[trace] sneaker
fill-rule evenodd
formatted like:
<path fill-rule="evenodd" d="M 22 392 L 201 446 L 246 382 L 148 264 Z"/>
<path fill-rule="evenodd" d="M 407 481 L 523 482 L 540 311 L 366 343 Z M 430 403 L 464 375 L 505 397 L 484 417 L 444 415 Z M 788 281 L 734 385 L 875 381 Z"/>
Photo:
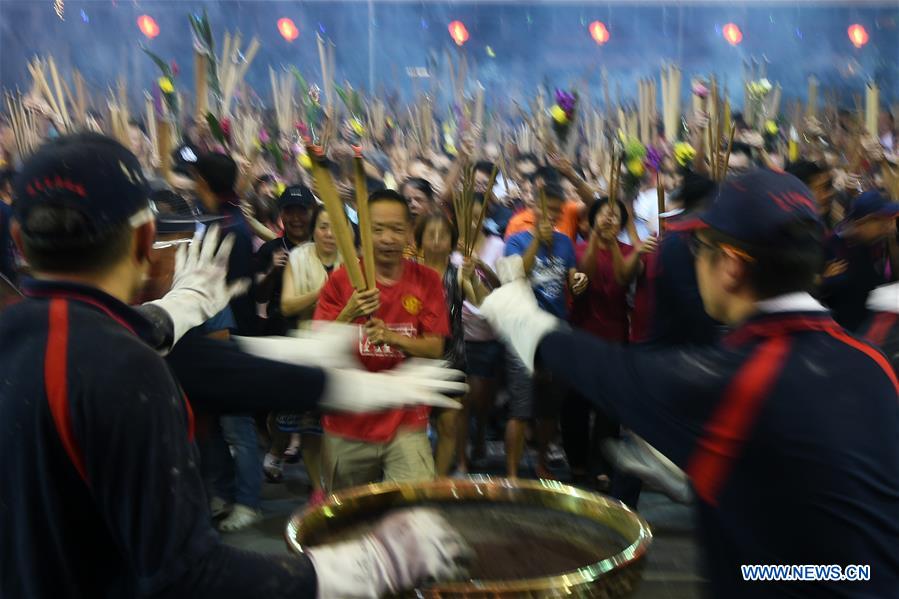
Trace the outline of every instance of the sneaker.
<path fill-rule="evenodd" d="M 209 503 L 210 512 L 213 519 L 217 519 L 225 516 L 231 511 L 232 507 L 230 504 L 220 497 L 212 497 Z"/>
<path fill-rule="evenodd" d="M 603 451 L 614 467 L 621 471 L 633 475 L 662 492 L 676 502 L 687 503 L 691 500 L 692 494 L 686 475 L 669 460 L 637 436 L 626 436 L 619 440 L 608 440 L 603 445 Z"/>
<path fill-rule="evenodd" d="M 267 453 L 264 458 L 263 469 L 264 474 L 267 480 L 272 483 L 278 483 L 283 481 L 283 464 L 282 460 L 271 454 Z"/>
<path fill-rule="evenodd" d="M 263 517 L 261 510 L 251 508 L 240 504 L 236 504 L 229 515 L 225 519 L 220 522 L 218 527 L 221 532 L 234 532 L 242 530 L 261 521 Z"/>

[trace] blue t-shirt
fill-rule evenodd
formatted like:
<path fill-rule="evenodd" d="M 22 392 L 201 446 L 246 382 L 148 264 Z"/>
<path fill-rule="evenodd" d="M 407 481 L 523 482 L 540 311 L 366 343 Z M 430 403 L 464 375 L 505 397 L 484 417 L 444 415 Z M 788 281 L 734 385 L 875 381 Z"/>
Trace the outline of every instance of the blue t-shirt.
<path fill-rule="evenodd" d="M 536 256 L 534 265 L 530 273 L 529 278 L 537 300 L 542 309 L 562 319 L 566 319 L 568 312 L 567 291 L 569 270 L 576 267 L 575 248 L 570 238 L 562 233 L 554 232 L 552 253 L 547 252 L 546 246 L 541 244 Z M 508 239 L 505 248 L 505 256 L 524 254 L 534 238 L 532 232 L 526 231 L 514 235 Z"/>

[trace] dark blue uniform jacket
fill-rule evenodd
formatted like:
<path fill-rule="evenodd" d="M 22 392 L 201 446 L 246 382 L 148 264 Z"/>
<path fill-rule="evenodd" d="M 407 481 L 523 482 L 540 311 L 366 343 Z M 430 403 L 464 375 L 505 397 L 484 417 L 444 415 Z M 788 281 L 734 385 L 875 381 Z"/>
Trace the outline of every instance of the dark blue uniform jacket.
<path fill-rule="evenodd" d="M 579 332 L 553 332 L 541 341 L 537 355 L 542 365 L 636 432 L 687 472 L 698 498 L 700 529 L 714 597 L 898 597 L 899 589 L 899 385 L 890 364 L 879 351 L 842 330 L 826 312 L 789 312 L 757 315 L 714 346 L 677 349 L 620 348 Z M 871 582 L 794 582 L 775 584 L 742 581 L 741 564 L 774 564 L 871 565 Z"/>

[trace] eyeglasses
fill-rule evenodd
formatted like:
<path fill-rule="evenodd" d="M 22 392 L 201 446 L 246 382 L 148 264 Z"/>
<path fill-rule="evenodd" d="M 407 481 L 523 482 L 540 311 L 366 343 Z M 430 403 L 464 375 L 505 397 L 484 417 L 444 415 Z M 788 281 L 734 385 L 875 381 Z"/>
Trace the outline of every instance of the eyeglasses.
<path fill-rule="evenodd" d="M 181 239 L 158 241 L 154 242 L 151 249 L 158 250 L 165 249 L 191 243 L 194 240 L 191 238 L 187 238 Z"/>
<path fill-rule="evenodd" d="M 696 234 L 691 236 L 688 244 L 691 254 L 696 258 L 702 248 L 717 252 L 720 252 L 730 257 L 751 263 L 757 260 L 747 252 L 730 244 L 720 243 L 710 243 L 704 240 Z"/>

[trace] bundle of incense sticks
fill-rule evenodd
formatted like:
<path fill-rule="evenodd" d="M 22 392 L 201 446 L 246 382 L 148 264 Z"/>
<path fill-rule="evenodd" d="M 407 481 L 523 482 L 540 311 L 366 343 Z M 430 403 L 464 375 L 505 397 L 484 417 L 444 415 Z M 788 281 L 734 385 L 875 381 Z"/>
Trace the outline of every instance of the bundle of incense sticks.
<path fill-rule="evenodd" d="M 637 113 L 638 117 L 639 139 L 643 145 L 650 145 L 653 141 L 654 124 L 656 119 L 656 113 L 657 91 L 655 82 L 650 79 L 641 79 L 638 83 L 638 106 Z"/>
<path fill-rule="evenodd" d="M 354 165 L 355 192 L 357 203 L 356 207 L 358 216 L 363 259 L 364 275 L 368 290 L 376 288 L 376 279 L 373 244 L 368 196 L 367 182 L 361 148 L 355 148 Z"/>
<path fill-rule="evenodd" d="M 324 163 L 324 152 L 320 146 L 314 146 L 307 141 L 307 152 L 310 157 L 312 166 L 311 170 L 316 193 L 323 202 L 331 220 L 331 224 L 338 247 L 345 264 L 350 281 L 355 290 L 364 291 L 367 287 L 366 282 L 359 264 L 352 231 L 347 219 L 343 203 L 340 198 L 329 170 Z M 362 255 L 366 264 L 373 263 L 373 256 Z"/>
<path fill-rule="evenodd" d="M 20 161 L 24 160 L 38 148 L 41 142 L 41 136 L 37 128 L 33 112 L 24 107 L 22 96 L 18 93 L 14 96 L 10 93 L 6 93 L 6 105 L 10 124 L 13 130 L 17 156 Z"/>
<path fill-rule="evenodd" d="M 864 121 L 868 134 L 877 137 L 878 133 L 879 107 L 879 87 L 872 81 L 867 83 L 866 87 Z"/>
<path fill-rule="evenodd" d="M 237 116 L 235 130 L 233 137 L 234 144 L 238 151 L 246 158 L 252 162 L 258 152 L 257 143 L 262 124 L 260 119 L 256 113 L 249 111 L 244 111 Z"/>
<path fill-rule="evenodd" d="M 151 147 L 151 161 L 155 164 L 158 160 L 158 142 L 157 119 L 152 97 L 148 91 L 144 91 L 145 105 L 145 113 L 147 134 L 149 138 Z"/>
<path fill-rule="evenodd" d="M 818 79 L 813 75 L 808 78 L 807 106 L 806 113 L 806 118 L 817 118 L 817 106 L 818 84 Z"/>
<path fill-rule="evenodd" d="M 608 197 L 613 211 L 617 211 L 618 206 L 617 201 L 619 192 L 621 171 L 621 162 L 622 158 L 621 153 L 616 146 L 616 143 L 612 143 L 609 156 Z"/>
<path fill-rule="evenodd" d="M 675 65 L 668 65 L 663 67 L 661 75 L 663 103 L 663 126 L 665 139 L 672 143 L 677 140 L 680 130 L 680 110 L 682 75 L 680 68 Z"/>
<path fill-rule="evenodd" d="M 723 181 L 726 177 L 735 131 L 735 122 L 724 123 L 724 112 L 718 92 L 717 82 L 712 78 L 710 97 L 709 123 L 707 139 L 709 150 L 708 154 L 712 179 L 716 181 Z M 726 152 L 722 155 L 725 124 L 729 130 L 727 139 Z"/>
<path fill-rule="evenodd" d="M 52 93 L 44 72 L 44 64 L 39 58 L 35 58 L 28 66 L 29 71 L 33 79 L 33 88 L 39 97 L 43 97 L 49 107 L 54 125 L 63 132 L 71 130 L 71 123 L 68 116 L 65 98 L 63 94 L 58 73 L 51 55 L 48 61 L 56 93 Z"/>
<path fill-rule="evenodd" d="M 241 37 L 239 33 L 232 36 L 226 31 L 223 48 L 223 53 L 217 68 L 221 89 L 222 96 L 218 114 L 219 120 L 226 117 L 231 116 L 231 106 L 235 92 L 242 82 L 260 47 L 258 39 L 254 36 L 245 52 L 241 53 Z"/>
<path fill-rule="evenodd" d="M 270 66 L 269 71 L 273 102 L 276 116 L 276 122 L 280 133 L 285 136 L 289 136 L 292 132 L 296 119 L 293 99 L 294 93 L 294 83 L 295 79 L 293 75 L 285 72 L 278 75 L 274 71 Z"/>
<path fill-rule="evenodd" d="M 208 67 L 206 54 L 195 50 L 194 55 L 195 95 L 195 118 L 197 122 L 204 122 L 208 111 L 208 95 L 207 72 Z"/>
<path fill-rule="evenodd" d="M 334 111 L 335 100 L 334 81 L 335 64 L 334 63 L 334 50 L 335 46 L 331 41 L 326 42 L 318 33 L 316 37 L 321 72 L 322 76 L 322 84 L 325 96 L 325 103 L 324 108 L 327 116 L 331 119 L 335 118 Z"/>

